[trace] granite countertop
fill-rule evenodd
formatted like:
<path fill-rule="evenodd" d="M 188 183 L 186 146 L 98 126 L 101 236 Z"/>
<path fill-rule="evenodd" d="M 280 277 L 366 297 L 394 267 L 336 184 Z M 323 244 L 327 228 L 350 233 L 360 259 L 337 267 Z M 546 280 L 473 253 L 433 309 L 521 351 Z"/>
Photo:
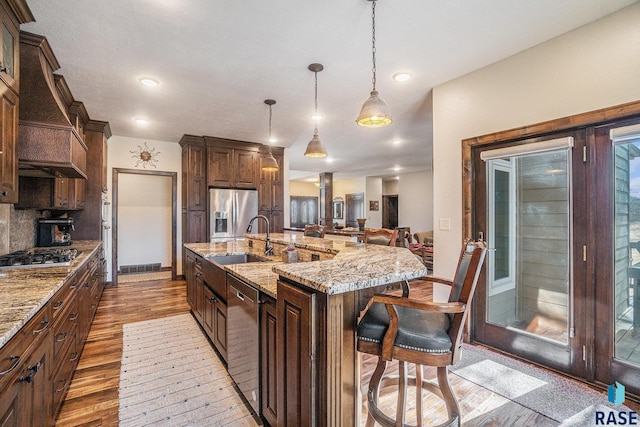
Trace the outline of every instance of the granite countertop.
<path fill-rule="evenodd" d="M 278 262 L 277 257 L 270 257 L 269 262 L 226 265 L 225 269 L 271 296 L 276 297 L 276 283 L 279 275 L 327 294 L 338 294 L 416 278 L 427 275 L 428 271 L 419 259 L 409 249 L 374 245 L 356 244 L 352 242 L 298 236 L 286 234 L 271 234 L 271 243 L 278 243 L 321 252 L 336 253 L 332 260 L 291 263 Z M 202 256 L 249 253 L 264 257 L 261 253 L 262 244 L 250 248 L 248 244 L 249 240 L 266 240 L 266 234 L 247 234 L 247 239 L 233 242 L 184 244 L 186 248 L 191 249 Z"/>
<path fill-rule="evenodd" d="M 99 246 L 102 241 L 74 241 L 72 245 L 64 248 L 74 248 L 81 252 L 68 266 L 6 268 L 0 270 L 0 287 L 2 291 L 0 295 L 0 349 L 4 346 L 54 295 L 63 285 L 66 279 L 76 270 L 83 265 Z"/>
<path fill-rule="evenodd" d="M 235 241 L 210 243 L 192 243 L 184 244 L 185 247 L 204 257 L 206 259 L 211 256 L 237 255 L 242 254 L 250 254 L 265 260 L 264 262 L 255 262 L 227 265 L 221 265 L 222 268 L 240 278 L 271 297 L 276 298 L 276 294 L 278 274 L 272 271 L 273 265 L 281 263 L 278 256 L 264 256 L 264 245 L 255 243 L 253 248 L 249 246 L 249 240 L 239 240 Z"/>

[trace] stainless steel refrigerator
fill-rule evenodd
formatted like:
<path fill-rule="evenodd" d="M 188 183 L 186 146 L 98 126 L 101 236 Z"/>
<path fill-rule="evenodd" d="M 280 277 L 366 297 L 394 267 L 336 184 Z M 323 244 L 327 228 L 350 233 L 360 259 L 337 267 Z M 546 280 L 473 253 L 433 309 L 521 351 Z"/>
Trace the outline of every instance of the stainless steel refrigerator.
<path fill-rule="evenodd" d="M 210 222 L 210 241 L 217 241 L 238 239 L 243 238 L 250 221 L 254 216 L 258 214 L 258 190 L 213 189 L 209 189 L 209 196 Z"/>

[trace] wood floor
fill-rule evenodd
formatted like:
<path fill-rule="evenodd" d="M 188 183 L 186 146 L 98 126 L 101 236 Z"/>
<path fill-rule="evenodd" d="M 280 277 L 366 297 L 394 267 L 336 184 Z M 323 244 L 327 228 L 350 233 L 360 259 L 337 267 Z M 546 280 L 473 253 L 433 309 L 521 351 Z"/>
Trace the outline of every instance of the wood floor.
<path fill-rule="evenodd" d="M 118 426 L 118 390 L 122 348 L 122 324 L 188 313 L 189 309 L 186 300 L 186 289 L 184 281 L 157 280 L 145 282 L 120 283 L 118 288 L 106 288 L 100 303 L 68 394 L 55 426 Z M 518 404 L 454 375 L 450 375 L 453 388 L 460 401 L 464 426 L 555 426 L 557 423 Z M 363 357 L 363 387 L 367 383 L 376 362 L 373 358 Z M 437 400 L 424 402 L 432 415 L 439 416 L 444 415 L 444 406 Z M 412 293 L 430 296 L 431 290 L 419 284 L 412 286 Z M 392 408 L 396 397 L 392 395 L 381 400 L 381 406 Z M 426 378 L 433 374 L 426 370 Z M 366 415 L 366 403 L 362 409 Z"/>

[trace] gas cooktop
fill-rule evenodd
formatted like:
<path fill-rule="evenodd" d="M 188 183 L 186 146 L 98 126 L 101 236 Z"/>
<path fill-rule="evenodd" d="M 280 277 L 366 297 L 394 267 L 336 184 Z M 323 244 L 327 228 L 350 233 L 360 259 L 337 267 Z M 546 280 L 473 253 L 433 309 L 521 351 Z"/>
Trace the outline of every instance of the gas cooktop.
<path fill-rule="evenodd" d="M 67 248 L 49 248 L 45 249 L 34 249 L 26 251 L 18 251 L 7 254 L 0 257 L 0 268 L 33 267 L 68 266 L 80 253 L 77 249 Z"/>

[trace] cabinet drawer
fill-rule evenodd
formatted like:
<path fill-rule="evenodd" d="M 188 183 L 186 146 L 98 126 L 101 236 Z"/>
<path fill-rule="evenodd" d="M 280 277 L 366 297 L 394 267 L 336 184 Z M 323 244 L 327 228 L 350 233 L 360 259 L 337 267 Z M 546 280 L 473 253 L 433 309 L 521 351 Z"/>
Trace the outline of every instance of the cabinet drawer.
<path fill-rule="evenodd" d="M 48 303 L 0 350 L 0 391 L 4 388 L 6 384 L 19 369 L 27 354 L 47 333 L 51 326 L 51 315 Z"/>
<path fill-rule="evenodd" d="M 59 362 L 58 358 L 68 349 L 68 347 L 75 339 L 79 314 L 77 308 L 77 301 L 73 300 L 61 315 L 60 319 L 56 320 L 53 329 L 53 357 L 54 365 L 57 365 Z"/>
<path fill-rule="evenodd" d="M 60 315 L 70 303 L 70 302 L 75 296 L 75 292 L 78 287 L 81 286 L 86 269 L 83 267 L 74 274 L 73 276 L 66 280 L 64 284 L 58 291 L 50 301 L 51 308 L 54 321 Z"/>
<path fill-rule="evenodd" d="M 74 345 L 69 347 L 69 351 L 65 352 L 59 363 L 55 363 L 54 368 L 55 372 L 51 378 L 51 382 L 53 401 L 53 413 L 55 419 L 69 388 L 77 362 L 78 356 L 75 349 L 75 342 Z"/>

